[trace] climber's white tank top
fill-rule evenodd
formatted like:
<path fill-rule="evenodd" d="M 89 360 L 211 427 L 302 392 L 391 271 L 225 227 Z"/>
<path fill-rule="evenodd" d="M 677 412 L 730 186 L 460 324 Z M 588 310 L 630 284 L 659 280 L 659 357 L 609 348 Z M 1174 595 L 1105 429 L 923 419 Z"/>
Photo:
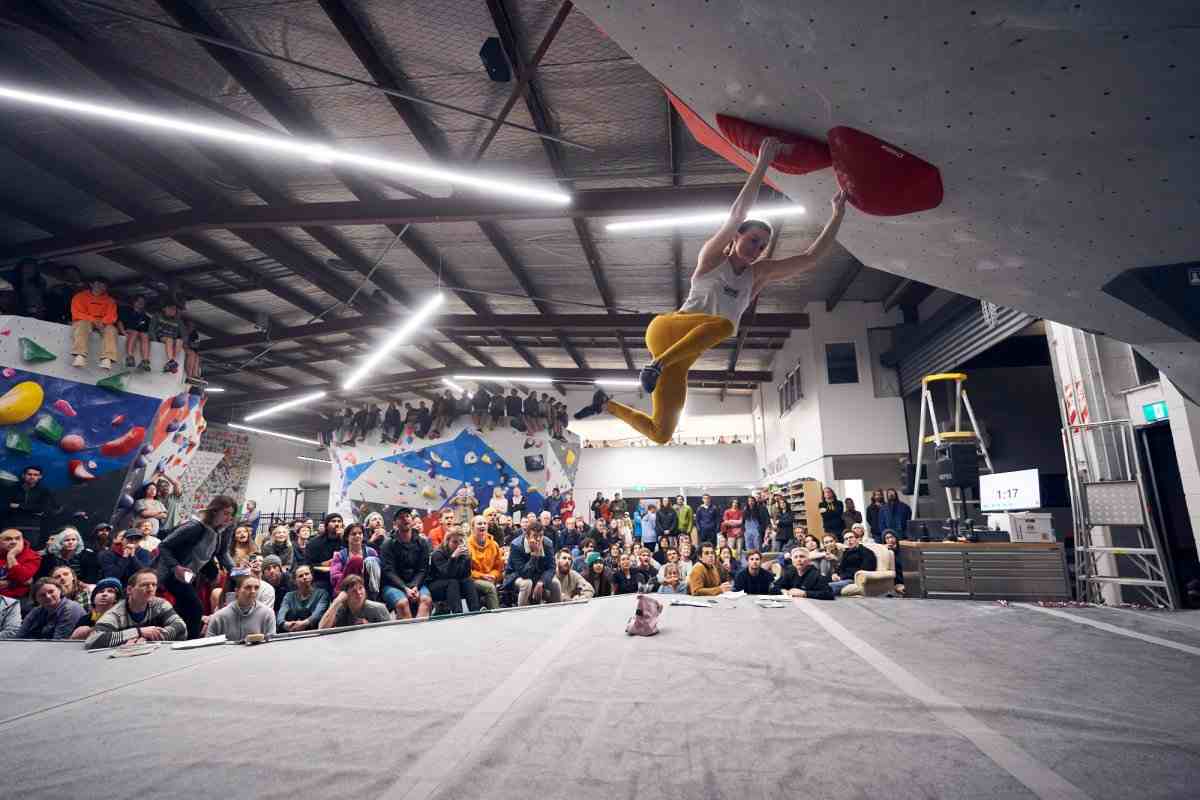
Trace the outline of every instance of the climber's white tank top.
<path fill-rule="evenodd" d="M 702 313 L 722 317 L 731 321 L 736 335 L 739 321 L 752 299 L 754 272 L 752 265 L 746 268 L 738 275 L 727 257 L 719 267 L 697 278 L 692 279 L 688 297 L 679 310 L 686 313 Z"/>

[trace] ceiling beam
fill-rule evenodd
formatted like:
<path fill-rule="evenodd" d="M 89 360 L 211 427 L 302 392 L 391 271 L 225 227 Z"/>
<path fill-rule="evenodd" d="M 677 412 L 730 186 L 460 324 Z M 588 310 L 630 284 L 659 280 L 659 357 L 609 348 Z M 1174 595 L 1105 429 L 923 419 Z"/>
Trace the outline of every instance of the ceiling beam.
<path fill-rule="evenodd" d="M 443 315 L 431 321 L 430 328 L 445 331 L 471 332 L 495 335 L 496 330 L 550 332 L 556 329 L 584 333 L 591 331 L 612 334 L 614 330 L 618 333 L 644 331 L 655 314 L 625 314 L 612 316 L 601 314 L 549 315 L 532 314 L 465 315 Z M 229 335 L 201 341 L 198 349 L 204 351 L 296 340 L 312 337 L 357 331 L 371 327 L 395 325 L 395 315 L 376 313 L 352 318 L 344 318 L 301 326 L 276 328 L 271 331 Z M 804 313 L 762 313 L 742 326 L 742 330 L 763 334 L 772 333 L 786 334 L 793 330 L 809 328 L 809 316 Z"/>
<path fill-rule="evenodd" d="M 681 160 L 678 144 L 679 140 L 679 121 L 673 105 L 669 100 L 664 99 L 667 115 L 667 160 L 671 176 L 671 184 L 674 190 L 680 186 L 681 178 Z M 683 264 L 682 259 L 682 238 L 679 230 L 674 229 L 671 242 L 676 303 L 675 307 L 679 308 L 683 305 L 685 297 Z"/>
<path fill-rule="evenodd" d="M 916 306 L 934 291 L 934 287 L 912 279 L 900 278 L 882 301 L 882 309 L 886 312 L 897 306 Z"/>
<path fill-rule="evenodd" d="M 843 272 L 825 303 L 826 312 L 832 312 L 836 307 L 850 287 L 858 277 L 864 267 L 861 261 L 854 259 L 853 263 Z"/>

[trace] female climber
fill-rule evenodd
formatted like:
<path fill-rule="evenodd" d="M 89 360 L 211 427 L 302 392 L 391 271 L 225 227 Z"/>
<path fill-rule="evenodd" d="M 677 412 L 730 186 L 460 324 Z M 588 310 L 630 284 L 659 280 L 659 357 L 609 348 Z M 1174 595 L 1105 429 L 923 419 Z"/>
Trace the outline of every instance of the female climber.
<path fill-rule="evenodd" d="M 784 147 L 777 138 L 769 137 L 762 141 L 757 162 L 719 231 L 702 246 L 688 296 L 680 310 L 656 316 L 647 328 L 645 342 L 654 360 L 640 371 L 641 387 L 653 396 L 651 415 L 614 401 L 601 390 L 595 392 L 592 403 L 574 414 L 578 420 L 608 411 L 651 440 L 661 444 L 670 441 L 685 405 L 688 372 L 692 364 L 706 351 L 737 332 L 738 320 L 766 284 L 789 279 L 814 270 L 833 244 L 844 214 L 845 194 L 839 190 L 832 199 L 832 215 L 817 239 L 802 254 L 780 259 L 760 260 L 772 237 L 773 229 L 764 221 L 746 218 L 757 196 L 767 168 Z"/>

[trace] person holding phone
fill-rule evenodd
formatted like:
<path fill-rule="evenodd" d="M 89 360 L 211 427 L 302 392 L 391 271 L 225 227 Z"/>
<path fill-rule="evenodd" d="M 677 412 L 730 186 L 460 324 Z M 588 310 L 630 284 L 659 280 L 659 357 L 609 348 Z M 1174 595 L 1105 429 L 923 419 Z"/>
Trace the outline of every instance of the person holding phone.
<path fill-rule="evenodd" d="M 453 526 L 447 531 L 442 544 L 432 553 L 428 577 L 430 591 L 434 601 L 446 601 L 452 614 L 462 614 L 462 600 L 466 600 L 468 611 L 474 612 L 480 609 L 478 590 L 471 575 L 471 558 L 463 526 Z"/>

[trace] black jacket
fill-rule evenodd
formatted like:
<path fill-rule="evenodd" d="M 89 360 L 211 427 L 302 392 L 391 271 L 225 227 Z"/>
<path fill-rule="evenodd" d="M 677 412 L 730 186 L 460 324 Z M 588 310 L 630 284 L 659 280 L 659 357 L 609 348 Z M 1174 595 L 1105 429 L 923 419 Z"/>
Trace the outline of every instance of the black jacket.
<path fill-rule="evenodd" d="M 840 540 L 840 534 L 845 530 L 844 507 L 842 501 L 838 500 L 831 503 L 822 501 L 819 506 L 824 532 L 833 535 Z"/>
<path fill-rule="evenodd" d="M 749 594 L 770 594 L 777 593 L 772 591 L 774 579 L 773 572 L 761 566 L 756 575 L 752 575 L 748 568 L 744 568 L 737 573 L 733 583 L 733 591 L 743 591 Z"/>
<path fill-rule="evenodd" d="M 335 554 L 344 546 L 340 538 L 323 535 L 311 537 L 305 549 L 305 555 L 306 563 L 315 566 L 331 560 Z"/>
<path fill-rule="evenodd" d="M 431 584 L 438 580 L 462 580 L 470 577 L 471 567 L 471 559 L 469 554 L 458 558 L 452 558 L 450 553 L 443 547 L 439 547 L 433 551 L 427 576 L 427 582 Z"/>
<path fill-rule="evenodd" d="M 69 560 L 48 552 L 43 558 L 38 573 L 36 577 L 48 577 L 59 566 L 65 565 L 72 568 L 81 582 L 94 585 L 100 578 L 100 564 L 96 551 L 86 547 L 76 551 Z"/>
<path fill-rule="evenodd" d="M 539 556 L 532 556 L 525 551 L 525 538 L 523 534 L 515 539 L 510 546 L 509 556 L 505 571 L 504 582 L 506 586 L 511 585 L 518 578 L 525 578 L 531 580 L 535 584 L 552 580 L 556 568 L 553 547 L 549 540 L 545 540 L 543 544 L 543 554 Z"/>
<path fill-rule="evenodd" d="M 821 575 L 818 569 L 810 564 L 803 573 L 798 574 L 793 564 L 788 563 L 785 567 L 779 579 L 772 586 L 772 594 L 785 592 L 791 589 L 799 589 L 805 591 L 807 598 L 825 600 L 833 600 L 834 596 L 828 579 Z"/>
<path fill-rule="evenodd" d="M 664 507 L 659 509 L 656 513 L 656 526 L 660 539 L 664 536 L 675 536 L 678 522 L 678 516 L 674 508 L 668 508 Z"/>
<path fill-rule="evenodd" d="M 638 593 L 641 580 L 641 573 L 631 569 L 629 576 L 627 577 L 619 570 L 612 571 L 612 580 L 614 588 L 614 594 L 619 594 Z"/>
<path fill-rule="evenodd" d="M 722 521 L 723 511 L 714 505 L 706 507 L 702 505 L 696 508 L 695 515 L 695 523 L 700 535 L 710 534 L 715 539 L 716 534 Z"/>
<path fill-rule="evenodd" d="M 836 572 L 841 578 L 849 580 L 853 578 L 855 573 L 860 570 L 873 571 L 877 569 L 877 560 L 875 554 L 868 548 L 858 545 L 843 551 Z"/>
<path fill-rule="evenodd" d="M 518 417 L 522 415 L 523 409 L 522 399 L 518 396 L 508 395 L 505 399 L 505 404 L 506 416 L 513 417 Z"/>
<path fill-rule="evenodd" d="M 426 582 L 431 557 L 429 541 L 413 530 L 411 540 L 404 542 L 392 535 L 382 544 L 382 584 L 404 590 L 410 587 L 418 588 Z"/>
<path fill-rule="evenodd" d="M 0 512 L 6 526 L 41 531 L 44 517 L 54 509 L 53 495 L 50 491 L 39 484 L 28 490 L 23 483 L 19 483 L 4 490 L 0 500 Z M 43 543 L 39 540 L 36 544 L 39 548 Z"/>

